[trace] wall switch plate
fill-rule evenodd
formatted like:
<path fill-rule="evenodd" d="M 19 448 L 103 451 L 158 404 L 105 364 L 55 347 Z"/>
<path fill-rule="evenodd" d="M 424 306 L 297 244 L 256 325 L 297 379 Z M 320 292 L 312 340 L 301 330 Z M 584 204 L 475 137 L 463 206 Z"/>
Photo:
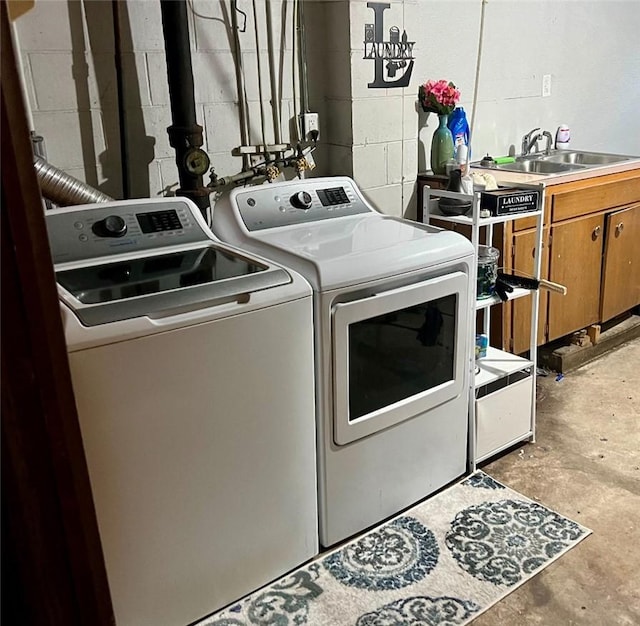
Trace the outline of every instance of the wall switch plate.
<path fill-rule="evenodd" d="M 547 74 L 543 75 L 542 84 L 542 97 L 549 97 L 551 94 L 551 75 Z"/>
<path fill-rule="evenodd" d="M 319 118 L 318 113 L 312 113 L 308 112 L 300 114 L 300 119 L 303 141 L 310 142 L 317 142 L 319 139 Z"/>

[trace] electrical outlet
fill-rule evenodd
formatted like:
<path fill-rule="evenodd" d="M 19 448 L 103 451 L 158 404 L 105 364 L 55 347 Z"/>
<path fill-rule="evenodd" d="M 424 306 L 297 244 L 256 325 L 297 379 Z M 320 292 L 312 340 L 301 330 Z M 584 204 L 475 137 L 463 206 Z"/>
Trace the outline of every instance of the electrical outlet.
<path fill-rule="evenodd" d="M 318 113 L 311 113 L 307 112 L 300 115 L 302 135 L 303 141 L 310 142 L 317 142 L 319 139 L 319 118 Z"/>
<path fill-rule="evenodd" d="M 551 75 L 547 74 L 543 75 L 542 84 L 542 97 L 549 97 L 551 94 Z"/>

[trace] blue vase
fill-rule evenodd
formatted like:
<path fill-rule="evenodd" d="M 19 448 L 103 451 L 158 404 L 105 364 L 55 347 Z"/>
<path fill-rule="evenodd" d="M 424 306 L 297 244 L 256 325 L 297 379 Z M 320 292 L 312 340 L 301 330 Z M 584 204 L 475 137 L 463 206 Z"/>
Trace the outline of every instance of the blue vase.
<path fill-rule="evenodd" d="M 439 120 L 439 125 L 433 135 L 431 145 L 431 155 L 430 162 L 433 173 L 438 174 L 445 174 L 446 170 L 445 166 L 446 162 L 454 156 L 454 148 L 453 137 L 447 125 L 449 115 L 443 114 L 438 116 Z"/>

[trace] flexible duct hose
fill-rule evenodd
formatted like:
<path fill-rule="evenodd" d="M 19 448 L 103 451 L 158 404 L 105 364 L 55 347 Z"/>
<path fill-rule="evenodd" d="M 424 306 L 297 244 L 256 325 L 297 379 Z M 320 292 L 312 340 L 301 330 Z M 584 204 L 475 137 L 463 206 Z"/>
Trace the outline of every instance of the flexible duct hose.
<path fill-rule="evenodd" d="M 61 206 L 113 201 L 111 197 L 55 167 L 40 157 L 34 156 L 34 166 L 43 196 Z"/>

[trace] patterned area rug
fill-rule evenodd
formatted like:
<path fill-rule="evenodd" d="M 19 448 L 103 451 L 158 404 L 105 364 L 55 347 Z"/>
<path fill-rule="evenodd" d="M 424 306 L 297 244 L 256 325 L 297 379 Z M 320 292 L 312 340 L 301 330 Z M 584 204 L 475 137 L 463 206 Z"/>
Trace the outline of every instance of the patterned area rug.
<path fill-rule="evenodd" d="M 326 554 L 276 582 L 200 622 L 198 626 L 300 625 L 329 626 L 449 626 L 466 624 L 584 539 L 591 531 L 506 487 L 482 472 L 478 471 L 450 488 L 334 551 Z"/>

